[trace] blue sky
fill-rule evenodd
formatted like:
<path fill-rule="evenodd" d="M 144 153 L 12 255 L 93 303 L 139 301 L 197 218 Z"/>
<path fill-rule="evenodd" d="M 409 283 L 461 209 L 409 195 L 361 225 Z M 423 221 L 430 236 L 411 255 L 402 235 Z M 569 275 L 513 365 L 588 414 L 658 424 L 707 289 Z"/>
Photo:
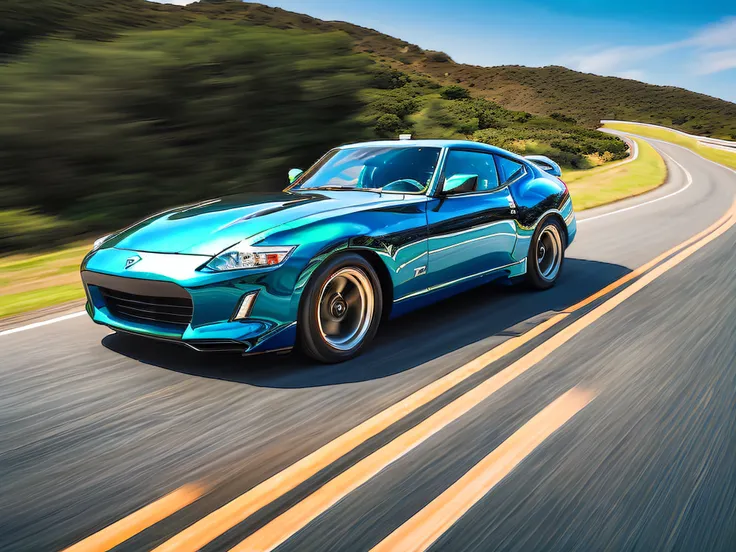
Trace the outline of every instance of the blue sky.
<path fill-rule="evenodd" d="M 608 0 L 530 1 L 456 0 L 261 0 L 266 4 L 311 15 L 322 19 L 347 21 L 379 30 L 429 49 L 445 51 L 458 62 L 489 66 L 514 64 L 531 66 L 560 65 L 595 74 L 620 76 L 655 84 L 674 85 L 736 102 L 736 0 Z M 186 4 L 189 0 L 168 0 L 172 3 Z"/>

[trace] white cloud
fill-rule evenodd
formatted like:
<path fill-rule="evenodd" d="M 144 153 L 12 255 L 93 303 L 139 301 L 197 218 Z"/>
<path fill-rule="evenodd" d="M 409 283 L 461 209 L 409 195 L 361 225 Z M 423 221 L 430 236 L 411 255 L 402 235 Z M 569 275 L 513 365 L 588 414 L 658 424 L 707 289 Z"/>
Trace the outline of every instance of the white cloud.
<path fill-rule="evenodd" d="M 666 53 L 678 50 L 690 55 L 694 61 L 689 65 L 693 74 L 709 74 L 736 68 L 736 17 L 730 17 L 702 28 L 691 36 L 679 41 L 651 45 L 639 46 L 626 45 L 603 49 L 584 54 L 576 54 L 568 57 L 565 63 L 573 68 L 584 72 L 643 80 L 645 76 L 644 71 L 631 67 L 648 61 L 652 61 Z"/>
<path fill-rule="evenodd" d="M 631 69 L 629 70 L 621 71 L 615 74 L 614 76 L 627 79 L 642 81 L 645 79 L 645 71 L 638 69 Z"/>
<path fill-rule="evenodd" d="M 639 69 L 632 69 L 631 65 L 638 62 L 646 61 L 677 48 L 677 43 L 665 43 L 667 44 L 644 46 L 620 46 L 601 50 L 588 54 L 580 54 L 569 57 L 568 62 L 572 67 L 580 71 L 590 73 L 621 76 L 625 74 L 636 75 L 624 78 L 643 78 L 643 72 Z"/>
<path fill-rule="evenodd" d="M 716 48 L 721 47 L 736 46 L 736 17 L 729 17 L 717 23 L 704 27 L 687 42 L 705 48 Z"/>
<path fill-rule="evenodd" d="M 588 73 L 606 74 L 616 70 L 622 64 L 628 61 L 629 56 L 637 49 L 628 47 L 616 47 L 589 54 L 585 54 L 571 57 L 571 64 L 577 70 Z"/>
<path fill-rule="evenodd" d="M 698 62 L 694 68 L 694 72 L 701 75 L 710 74 L 732 69 L 736 69 L 736 49 L 722 50 L 704 53 L 699 56 Z"/>

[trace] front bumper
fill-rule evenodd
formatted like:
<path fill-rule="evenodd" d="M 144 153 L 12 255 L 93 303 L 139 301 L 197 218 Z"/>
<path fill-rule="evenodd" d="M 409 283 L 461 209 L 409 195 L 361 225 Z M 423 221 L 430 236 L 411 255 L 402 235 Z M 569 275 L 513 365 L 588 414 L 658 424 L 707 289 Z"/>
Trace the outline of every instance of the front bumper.
<path fill-rule="evenodd" d="M 200 351 L 235 350 L 250 354 L 293 348 L 296 338 L 296 322 L 299 294 L 296 290 L 300 269 L 286 265 L 261 269 L 224 272 L 209 272 L 200 268 L 211 259 L 205 256 L 138 252 L 108 248 L 94 252 L 83 261 L 81 273 L 88 299 L 86 308 L 93 321 L 117 330 L 155 338 L 180 342 Z M 134 298 L 138 296 L 155 298 L 166 297 L 191 298 L 191 317 L 178 319 L 181 323 L 175 324 L 144 313 L 148 318 L 128 316 L 120 312 L 110 300 L 110 291 Z M 254 292 L 258 294 L 248 317 L 242 320 L 231 320 L 244 296 Z M 125 268 L 128 260 L 138 258 L 136 262 Z"/>

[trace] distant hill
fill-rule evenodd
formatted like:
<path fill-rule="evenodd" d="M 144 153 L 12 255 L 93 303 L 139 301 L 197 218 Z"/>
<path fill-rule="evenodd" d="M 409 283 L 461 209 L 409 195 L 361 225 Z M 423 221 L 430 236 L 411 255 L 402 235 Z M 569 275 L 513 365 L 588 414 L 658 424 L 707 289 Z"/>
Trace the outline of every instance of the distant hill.
<path fill-rule="evenodd" d="M 458 84 L 471 88 L 475 96 L 488 99 L 508 109 L 542 115 L 563 114 L 593 129 L 601 119 L 622 119 L 662 124 L 696 134 L 736 139 L 736 104 L 679 88 L 651 85 L 632 80 L 587 74 L 556 66 L 537 68 L 518 66 L 481 67 L 455 63 L 446 53 L 429 51 L 400 39 L 351 23 L 321 20 L 307 15 L 238 0 L 203 0 L 185 7 L 159 4 L 140 0 L 4 0 L 0 13 L 0 53 L 16 53 L 30 40 L 53 33 L 66 33 L 77 39 L 105 40 L 131 28 L 172 28 L 205 18 L 261 25 L 283 29 L 293 28 L 316 32 L 341 30 L 351 37 L 356 49 L 406 72 L 427 75 L 445 84 Z"/>
<path fill-rule="evenodd" d="M 356 48 L 402 70 L 427 75 L 447 84 L 453 83 L 472 88 L 473 94 L 493 101 L 508 109 L 542 115 L 563 114 L 591 127 L 596 127 L 601 119 L 619 119 L 662 124 L 692 133 L 736 140 L 736 104 L 676 87 L 652 85 L 633 80 L 582 73 L 564 67 L 552 66 L 538 68 L 519 66 L 483 67 L 456 63 L 445 53 L 424 50 L 418 46 L 388 35 L 350 23 L 323 21 L 312 17 L 258 4 L 216 0 L 190 5 L 184 11 L 204 15 L 210 18 L 244 19 L 256 24 L 284 28 L 297 28 L 314 31 L 340 30 L 348 33 L 355 42 Z"/>
<path fill-rule="evenodd" d="M 695 134 L 736 139 L 736 104 L 709 96 L 674 87 L 652 85 L 633 80 L 582 73 L 558 66 L 535 68 L 517 66 L 479 67 L 448 62 L 440 63 L 426 58 L 418 60 L 411 65 L 416 71 L 472 87 L 480 95 L 513 110 L 523 110 L 538 114 L 564 113 L 587 125 L 597 125 L 601 119 L 616 119 L 661 124 Z"/>

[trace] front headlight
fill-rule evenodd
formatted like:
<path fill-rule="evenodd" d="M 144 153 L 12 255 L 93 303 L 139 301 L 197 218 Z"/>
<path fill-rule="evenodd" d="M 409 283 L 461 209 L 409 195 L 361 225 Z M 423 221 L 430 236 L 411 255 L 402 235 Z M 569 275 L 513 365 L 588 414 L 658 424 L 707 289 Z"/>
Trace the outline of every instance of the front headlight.
<path fill-rule="evenodd" d="M 295 248 L 295 246 L 253 246 L 245 244 L 241 242 L 214 257 L 214 258 L 206 264 L 207 268 L 217 271 L 224 271 L 242 269 L 257 268 L 280 265 L 284 262 Z"/>
<path fill-rule="evenodd" d="M 111 234 L 104 236 L 94 241 L 92 251 L 96 251 L 98 249 L 103 245 L 106 240 L 112 236 L 112 234 Z"/>

